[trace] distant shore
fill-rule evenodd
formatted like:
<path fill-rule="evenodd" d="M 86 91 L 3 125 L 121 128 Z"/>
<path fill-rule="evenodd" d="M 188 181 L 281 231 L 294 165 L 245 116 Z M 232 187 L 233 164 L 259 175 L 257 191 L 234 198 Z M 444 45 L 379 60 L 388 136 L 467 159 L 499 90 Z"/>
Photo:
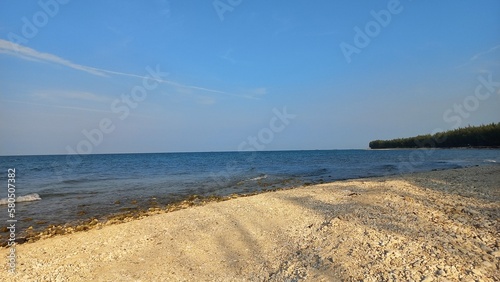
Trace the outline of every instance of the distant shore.
<path fill-rule="evenodd" d="M 149 216 L 119 224 L 102 225 L 87 231 L 47 238 L 16 246 L 17 262 L 14 278 L 7 273 L 6 263 L 2 263 L 1 281 L 29 281 L 33 280 L 76 281 L 102 280 L 109 281 L 212 280 L 223 281 L 246 280 L 250 279 L 280 281 L 306 278 L 312 281 L 369 280 L 385 280 L 395 278 L 401 280 L 430 281 L 434 279 L 495 281 L 500 279 L 500 241 L 498 234 L 500 227 L 500 165 L 487 166 L 334 182 L 282 191 L 271 192 L 219 202 L 213 201 L 200 206 L 186 202 L 181 208 L 192 207 L 167 213 L 152 210 Z M 0 257 L 6 259 L 9 249 L 1 248 Z M 193 197 L 192 202 L 203 200 Z"/>

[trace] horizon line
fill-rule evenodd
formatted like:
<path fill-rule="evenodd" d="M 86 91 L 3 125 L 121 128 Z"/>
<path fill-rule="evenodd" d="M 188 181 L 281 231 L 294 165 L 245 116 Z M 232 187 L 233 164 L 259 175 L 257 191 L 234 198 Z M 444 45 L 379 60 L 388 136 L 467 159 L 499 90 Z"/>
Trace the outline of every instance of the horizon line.
<path fill-rule="evenodd" d="M 220 151 L 181 151 L 159 152 L 125 152 L 103 153 L 81 154 L 66 154 L 62 153 L 54 154 L 20 154 L 4 155 L 0 155 L 0 157 L 15 157 L 38 156 L 74 156 L 79 155 L 83 156 L 96 155 L 114 155 L 137 154 L 178 154 L 201 153 L 237 153 L 270 152 L 285 152 L 308 151 L 327 151 L 350 150 L 374 150 L 369 148 L 351 148 L 347 149 L 289 149 L 269 150 L 247 151 L 222 150 Z"/>

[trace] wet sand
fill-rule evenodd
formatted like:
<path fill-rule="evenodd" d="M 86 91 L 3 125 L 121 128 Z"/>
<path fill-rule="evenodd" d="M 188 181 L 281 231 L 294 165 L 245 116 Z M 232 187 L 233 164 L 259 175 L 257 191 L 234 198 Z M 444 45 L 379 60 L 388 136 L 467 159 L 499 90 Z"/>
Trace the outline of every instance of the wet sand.
<path fill-rule="evenodd" d="M 95 221 L 91 230 L 47 238 L 17 246 L 16 275 L 8 274 L 7 257 L 9 248 L 0 249 L 3 260 L 0 281 L 260 281 L 294 281 L 303 279 L 310 281 L 375 281 L 395 279 L 409 281 L 454 281 L 459 280 L 500 281 L 500 165 L 490 166 L 344 181 L 266 193 L 219 202 L 215 201 L 166 213 L 160 210 L 152 210 L 150 216 L 142 216 L 138 219 L 124 218 L 120 224 L 102 224 Z M 191 206 L 188 201 L 178 208 Z"/>

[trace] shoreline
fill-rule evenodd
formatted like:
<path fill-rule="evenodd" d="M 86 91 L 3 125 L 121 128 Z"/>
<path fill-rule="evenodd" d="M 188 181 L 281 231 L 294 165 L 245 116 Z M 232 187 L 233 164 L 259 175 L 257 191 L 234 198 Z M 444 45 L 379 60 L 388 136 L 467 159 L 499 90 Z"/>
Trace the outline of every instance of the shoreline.
<path fill-rule="evenodd" d="M 90 174 L 99 169 L 99 163 L 113 160 L 120 163 L 147 161 L 151 156 L 140 157 L 136 154 L 120 157 L 113 155 L 101 158 L 97 155 L 89 155 L 87 168 L 67 175 L 60 179 L 45 180 L 43 167 L 50 167 L 51 160 L 64 164 L 64 156 L 54 156 L 39 158 L 19 158 L 5 159 L 6 163 L 22 167 L 23 163 L 32 161 L 38 164 L 24 170 L 25 176 L 19 180 L 24 190 L 19 190 L 18 200 L 29 195 L 44 198 L 38 201 L 27 201 L 18 203 L 19 212 L 16 226 L 19 242 L 25 241 L 28 228 L 31 237 L 44 231 L 63 233 L 63 227 L 83 228 L 96 218 L 100 222 L 107 221 L 109 217 L 143 212 L 151 208 L 159 207 L 163 210 L 167 204 L 180 202 L 195 194 L 225 196 L 235 193 L 239 194 L 268 189 L 315 184 L 342 180 L 399 174 L 436 169 L 464 167 L 498 161 L 498 150 L 436 150 L 433 156 L 431 149 L 426 156 L 416 150 L 393 150 L 393 153 L 380 154 L 372 150 L 344 150 L 310 151 L 262 152 L 262 158 L 255 158 L 255 164 L 246 164 L 244 160 L 253 155 L 237 154 L 230 152 L 199 159 L 204 161 L 192 171 L 187 164 L 205 154 L 176 154 L 174 159 L 179 158 L 175 169 L 161 174 L 161 166 L 149 168 L 147 174 L 151 173 L 151 177 L 145 176 L 144 180 L 136 183 L 133 177 L 129 179 L 128 172 L 117 165 L 105 176 Z M 278 170 L 269 160 L 273 157 L 291 159 L 299 157 L 319 161 L 317 165 L 305 166 L 299 162 L 283 163 Z M 241 162 L 241 170 L 231 172 L 225 171 L 223 164 L 234 158 Z M 167 164 L 173 159 L 164 154 L 156 154 L 152 160 Z M 5 225 L 0 228 L 0 246 L 5 243 L 8 233 Z M 221 167 L 206 170 L 212 158 L 220 161 Z M 7 213 L 0 217 L 4 221 L 8 220 Z M 5 204 L 8 198 L 2 198 L 1 204 Z M 419 163 L 424 156 L 425 162 Z"/>
<path fill-rule="evenodd" d="M 96 279 L 129 281 L 144 280 L 221 280 L 250 279 L 277 281 L 306 278 L 315 281 L 404 279 L 419 281 L 437 279 L 482 279 L 489 282 L 500 278 L 500 240 L 497 236 L 500 230 L 500 166 L 493 164 L 484 166 L 339 181 L 251 195 L 209 200 L 194 196 L 190 200 L 179 203 L 169 212 L 151 209 L 150 214 L 107 224 L 95 223 L 87 231 L 55 236 L 16 246 L 18 256 L 17 279 L 28 280 L 37 277 L 42 280 L 81 281 Z M 0 275 L 1 280 L 12 279 L 5 270 Z M 0 256 L 6 257 L 8 249 L 2 247 Z"/>
<path fill-rule="evenodd" d="M 19 245 L 27 243 L 33 243 L 39 240 L 64 235 L 72 234 L 80 232 L 84 232 L 95 229 L 100 229 L 105 226 L 120 224 L 160 214 L 168 213 L 193 207 L 200 207 L 210 203 L 224 202 L 233 199 L 247 197 L 270 192 L 294 189 L 298 187 L 290 187 L 288 188 L 278 188 L 249 193 L 239 194 L 233 194 L 226 196 L 215 196 L 217 195 L 202 196 L 194 194 L 189 196 L 184 200 L 182 200 L 168 204 L 164 207 L 135 208 L 125 212 L 107 215 L 99 218 L 93 217 L 73 223 L 69 223 L 57 225 L 52 224 L 40 231 L 34 232 L 32 227 L 22 231 L 23 236 L 16 238 L 16 243 Z M 0 247 L 7 248 L 7 240 L 0 245 Z"/>
<path fill-rule="evenodd" d="M 444 169 L 435 169 L 425 172 L 418 172 L 406 173 L 382 176 L 374 176 L 349 179 L 340 179 L 329 182 L 320 181 L 316 182 L 305 182 L 298 186 L 294 186 L 273 188 L 262 188 L 261 190 L 247 193 L 236 193 L 224 196 L 214 195 L 203 196 L 195 194 L 191 195 L 187 195 L 184 199 L 170 203 L 162 207 L 155 204 L 148 207 L 143 207 L 129 208 L 125 211 L 96 217 L 92 217 L 76 221 L 59 224 L 49 224 L 46 228 L 36 229 L 31 226 L 17 233 L 16 244 L 32 243 L 42 239 L 96 229 L 100 229 L 105 226 L 123 223 L 141 219 L 158 214 L 168 213 L 197 206 L 203 206 L 210 203 L 227 201 L 233 199 L 252 196 L 267 193 L 325 184 L 331 184 L 344 181 L 365 180 L 374 179 L 382 177 L 401 177 L 418 173 L 425 173 L 433 171 L 442 171 L 454 169 L 455 168 L 446 168 Z M 8 248 L 8 241 L 4 239 L 2 234 L 8 234 L 8 229 L 4 226 L 1 231 L 0 236 L 0 248 Z"/>
<path fill-rule="evenodd" d="M 423 174 L 435 171 L 440 171 L 455 170 L 458 168 L 445 168 L 443 169 L 435 169 L 423 172 L 416 172 L 397 174 L 382 176 L 374 176 L 349 179 L 341 179 L 330 182 L 326 182 L 320 181 L 316 183 L 312 182 L 306 182 L 298 186 L 281 187 L 277 188 L 261 189 L 262 190 L 246 193 L 236 193 L 224 196 L 213 195 L 203 196 L 195 194 L 186 196 L 185 198 L 168 204 L 162 207 L 156 205 L 152 205 L 148 207 L 129 208 L 129 210 L 117 213 L 105 215 L 98 217 L 92 217 L 77 221 L 60 224 L 52 224 L 45 228 L 41 229 L 35 229 L 31 226 L 19 232 L 16 241 L 17 245 L 28 243 L 32 243 L 42 239 L 51 238 L 57 236 L 83 232 L 94 229 L 100 229 L 105 226 L 119 224 L 141 219 L 159 214 L 168 213 L 193 207 L 203 206 L 207 204 L 221 202 L 239 198 L 248 197 L 262 194 L 295 189 L 325 184 L 333 184 L 345 181 L 369 180 L 381 178 L 390 178 L 410 176 L 416 174 Z M 4 241 L 2 234 L 9 232 L 6 227 L 3 227 L 0 234 L 1 243 L 0 248 L 8 248 L 7 240 Z M 472 167 L 485 167 L 498 165 L 495 163 L 485 165 Z M 394 149 L 375 149 L 378 150 L 398 150 L 402 148 Z M 468 167 L 457 169 L 468 169 Z M 402 150 L 407 150 L 403 147 Z"/>

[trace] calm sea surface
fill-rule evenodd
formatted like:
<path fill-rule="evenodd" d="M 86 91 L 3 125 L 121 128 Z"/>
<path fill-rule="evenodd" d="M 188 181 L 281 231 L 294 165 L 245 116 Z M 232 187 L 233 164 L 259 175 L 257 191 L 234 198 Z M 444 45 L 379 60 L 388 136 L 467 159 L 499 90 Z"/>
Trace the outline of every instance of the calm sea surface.
<path fill-rule="evenodd" d="M 63 155 L 45 156 L 0 156 L 0 181 L 3 191 L 0 191 L 0 222 L 7 222 L 7 170 L 14 167 L 16 171 L 16 218 L 21 229 L 31 226 L 37 229 L 45 227 L 50 224 L 72 223 L 92 217 L 101 217 L 136 208 L 147 208 L 154 205 L 162 206 L 183 199 L 192 194 L 205 195 L 226 195 L 234 193 L 245 193 L 267 189 L 296 186 L 306 183 L 318 183 L 346 179 L 388 175 L 437 169 L 456 168 L 500 163 L 500 150 L 452 149 L 448 150 L 353 150 L 248 152 L 186 153 L 129 154 L 70 156 Z"/>

